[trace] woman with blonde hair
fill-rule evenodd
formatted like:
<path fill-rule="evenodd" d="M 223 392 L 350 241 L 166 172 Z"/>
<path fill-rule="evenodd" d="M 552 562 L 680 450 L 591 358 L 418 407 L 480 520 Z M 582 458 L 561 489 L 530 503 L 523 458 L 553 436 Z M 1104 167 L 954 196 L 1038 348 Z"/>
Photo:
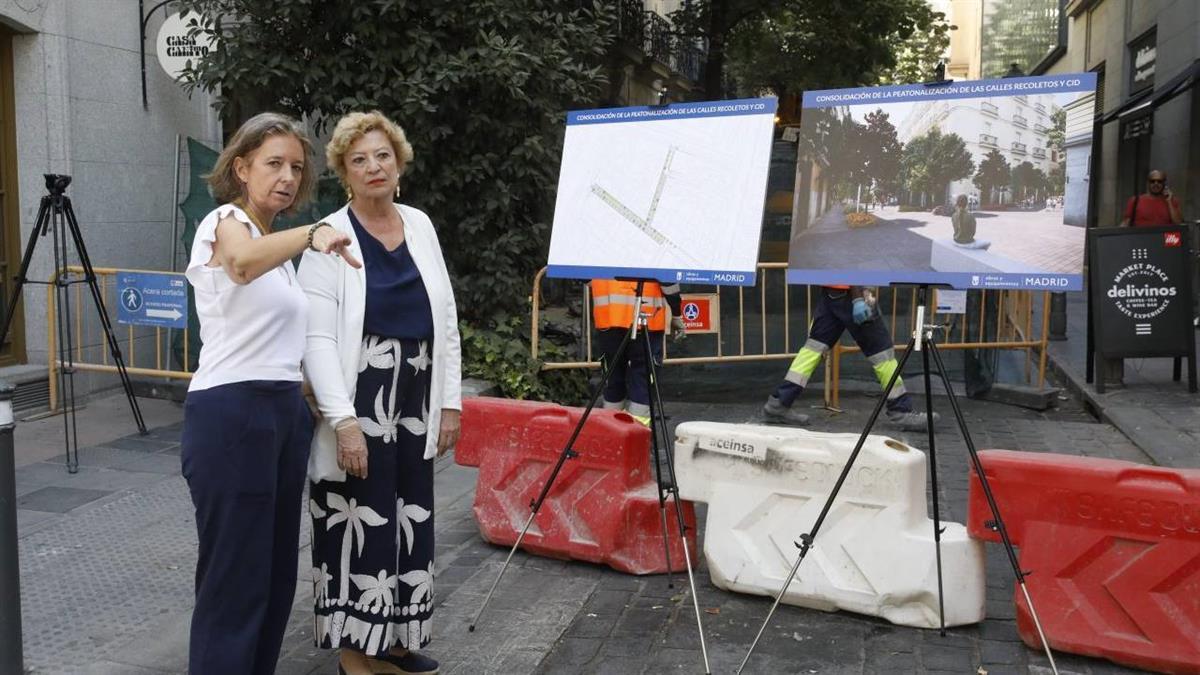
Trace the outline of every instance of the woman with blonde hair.
<path fill-rule="evenodd" d="M 265 112 L 246 121 L 227 144 L 208 179 L 219 206 L 199 224 L 185 275 L 193 287 L 203 344 L 184 408 L 181 462 L 195 508 L 199 546 L 196 573 L 196 599 L 190 631 L 189 670 L 193 673 L 273 673 L 294 597 L 303 479 L 312 433 L 312 419 L 301 394 L 301 366 L 308 304 L 289 261 L 303 251 L 340 255 L 349 265 L 360 265 L 347 250 L 350 238 L 324 223 L 272 233 L 275 216 L 307 201 L 314 183 L 310 142 L 298 122 L 283 115 Z"/>
<path fill-rule="evenodd" d="M 317 646 L 340 651 L 339 671 L 351 675 L 362 673 L 433 674 L 438 662 L 414 651 L 430 643 L 433 599 L 433 460 L 456 443 L 461 405 L 460 345 L 454 296 L 436 232 L 423 211 L 392 201 L 413 151 L 402 129 L 381 113 L 349 113 L 338 122 L 326 150 L 328 165 L 337 172 L 350 197 L 348 205 L 324 219 L 352 240 L 349 249 L 364 260 L 364 270 L 349 269 L 315 253 L 305 253 L 298 276 L 310 300 L 310 313 L 305 367 L 323 420 L 315 435 L 309 466 Z"/>

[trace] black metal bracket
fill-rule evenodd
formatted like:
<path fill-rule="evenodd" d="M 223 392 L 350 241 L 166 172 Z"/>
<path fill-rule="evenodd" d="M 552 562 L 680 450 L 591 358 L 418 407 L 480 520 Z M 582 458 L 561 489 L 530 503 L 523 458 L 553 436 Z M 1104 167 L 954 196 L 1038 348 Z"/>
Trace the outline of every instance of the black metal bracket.
<path fill-rule="evenodd" d="M 155 11 L 175 0 L 162 0 L 156 4 L 147 13 L 144 9 L 144 0 L 138 0 L 139 17 L 140 27 L 140 39 L 139 43 L 141 75 L 141 89 L 143 109 L 148 111 L 148 106 L 146 72 L 146 51 L 145 46 L 147 25 L 150 17 Z"/>

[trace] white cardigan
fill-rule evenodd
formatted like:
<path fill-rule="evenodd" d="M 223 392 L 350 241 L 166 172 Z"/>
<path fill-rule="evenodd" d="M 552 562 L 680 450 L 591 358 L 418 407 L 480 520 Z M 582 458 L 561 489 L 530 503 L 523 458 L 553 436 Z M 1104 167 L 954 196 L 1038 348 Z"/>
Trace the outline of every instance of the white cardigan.
<path fill-rule="evenodd" d="M 339 257 L 307 250 L 304 254 L 297 273 L 300 284 L 308 297 L 309 307 L 306 350 L 303 362 L 305 373 L 312 385 L 323 420 L 317 427 L 309 460 L 309 476 L 312 481 L 329 480 L 344 481 L 346 473 L 337 467 L 337 447 L 333 426 L 342 419 L 357 416 L 353 403 L 359 370 L 359 357 L 365 309 L 366 283 L 365 270 L 352 268 Z M 424 456 L 428 460 L 436 455 L 442 409 L 461 410 L 461 356 L 456 307 L 451 284 L 434 227 L 425 213 L 408 205 L 395 204 L 405 224 L 405 239 L 429 297 L 434 329 L 433 354 L 427 441 Z M 362 261 L 362 251 L 349 218 L 348 205 L 321 220 L 350 236 L 349 252 Z"/>

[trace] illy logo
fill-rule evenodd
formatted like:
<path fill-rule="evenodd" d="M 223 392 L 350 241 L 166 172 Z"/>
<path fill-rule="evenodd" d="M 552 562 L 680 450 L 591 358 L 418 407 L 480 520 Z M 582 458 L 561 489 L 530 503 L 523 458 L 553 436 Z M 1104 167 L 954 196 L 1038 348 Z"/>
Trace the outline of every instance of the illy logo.
<path fill-rule="evenodd" d="M 1164 234 L 1164 243 L 1165 247 L 1180 247 L 1182 244 L 1182 237 L 1180 232 L 1168 232 Z"/>

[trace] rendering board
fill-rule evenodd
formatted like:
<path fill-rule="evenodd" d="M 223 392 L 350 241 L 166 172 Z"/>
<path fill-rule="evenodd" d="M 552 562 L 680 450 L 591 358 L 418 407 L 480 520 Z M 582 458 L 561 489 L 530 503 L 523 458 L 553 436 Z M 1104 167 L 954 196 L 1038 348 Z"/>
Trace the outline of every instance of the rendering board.
<path fill-rule="evenodd" d="M 754 285 L 776 105 L 775 98 L 578 111 L 569 113 L 557 193 L 547 274 L 554 278 L 645 278 L 663 281 L 731 285 Z"/>

